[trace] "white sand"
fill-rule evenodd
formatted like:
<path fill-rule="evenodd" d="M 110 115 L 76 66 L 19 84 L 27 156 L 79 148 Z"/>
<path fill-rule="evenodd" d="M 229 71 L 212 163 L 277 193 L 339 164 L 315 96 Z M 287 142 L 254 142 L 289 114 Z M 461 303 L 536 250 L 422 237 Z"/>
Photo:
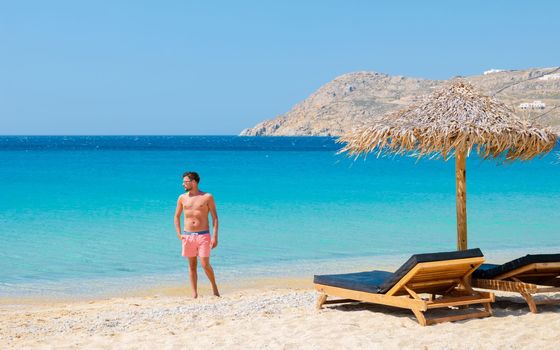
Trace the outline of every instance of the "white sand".
<path fill-rule="evenodd" d="M 89 301 L 53 302 L 38 301 L 19 304 L 4 301 L 0 306 L 0 349 L 257 349 L 518 349 L 558 349 L 560 345 L 560 306 L 543 305 L 539 314 L 531 314 L 526 305 L 516 296 L 494 303 L 494 317 L 421 327 L 410 311 L 374 305 L 354 304 L 343 306 L 330 306 L 318 312 L 314 307 L 317 295 L 311 287 L 287 288 L 281 289 L 262 286 L 256 289 L 228 291 L 222 298 L 209 297 L 207 290 L 201 298 L 194 300 L 184 296 L 168 295 L 118 298 Z"/>

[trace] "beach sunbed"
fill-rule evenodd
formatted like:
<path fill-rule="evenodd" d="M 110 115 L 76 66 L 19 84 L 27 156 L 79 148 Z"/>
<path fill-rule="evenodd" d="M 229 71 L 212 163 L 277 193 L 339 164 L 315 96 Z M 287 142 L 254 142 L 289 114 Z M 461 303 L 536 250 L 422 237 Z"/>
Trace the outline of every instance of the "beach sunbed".
<path fill-rule="evenodd" d="M 365 302 L 409 309 L 412 311 L 422 326 L 443 322 L 485 317 L 492 315 L 491 303 L 494 299 L 494 293 L 476 291 L 472 289 L 469 280 L 470 275 L 485 261 L 480 249 L 469 249 L 471 250 L 437 253 L 423 254 L 414 255 L 395 272 L 377 271 L 332 275 L 316 275 L 314 279 L 315 289 L 321 293 L 317 302 L 318 310 L 325 304 L 332 304 L 352 302 Z M 426 319 L 426 312 L 431 309 L 444 308 L 449 309 L 447 315 Z M 327 300 L 331 297 L 344 298 L 340 299 Z M 479 308 L 472 307 L 477 304 Z"/>
<path fill-rule="evenodd" d="M 560 298 L 552 298 L 540 300 L 535 300 L 533 295 L 541 293 L 547 293 L 560 292 L 560 254 L 539 254 L 535 255 L 528 255 L 511 261 L 501 265 L 491 264 L 484 264 L 473 273 L 472 285 L 477 288 L 520 293 L 527 303 L 531 312 L 538 313 L 537 304 L 560 304 Z"/>

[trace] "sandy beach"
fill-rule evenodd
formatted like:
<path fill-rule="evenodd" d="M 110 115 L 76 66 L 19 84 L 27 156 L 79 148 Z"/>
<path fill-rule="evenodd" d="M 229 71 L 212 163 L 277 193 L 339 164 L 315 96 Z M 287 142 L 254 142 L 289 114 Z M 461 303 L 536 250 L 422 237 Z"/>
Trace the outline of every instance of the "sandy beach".
<path fill-rule="evenodd" d="M 0 7 L 0 131 L 0 350 L 117 349 L 372 350 L 560 350 L 560 46 L 557 42 L 560 1 L 195 1 L 123 1 L 5 1 Z"/>
<path fill-rule="evenodd" d="M 243 287 L 225 288 L 222 298 L 211 297 L 207 287 L 202 289 L 202 296 L 197 300 L 190 299 L 186 288 L 151 291 L 146 295 L 103 299 L 62 301 L 30 300 L 23 302 L 5 300 L 0 303 L 0 348 L 5 349 L 200 349 L 377 349 L 524 349 L 528 348 L 555 349 L 560 343 L 560 306 L 542 305 L 540 314 L 531 314 L 521 298 L 510 294 L 494 303 L 494 317 L 421 327 L 410 311 L 375 305 L 353 304 L 330 306 L 320 311 L 315 310 L 316 293 L 309 281 L 291 280 L 285 288 L 276 287 L 269 281 Z"/>

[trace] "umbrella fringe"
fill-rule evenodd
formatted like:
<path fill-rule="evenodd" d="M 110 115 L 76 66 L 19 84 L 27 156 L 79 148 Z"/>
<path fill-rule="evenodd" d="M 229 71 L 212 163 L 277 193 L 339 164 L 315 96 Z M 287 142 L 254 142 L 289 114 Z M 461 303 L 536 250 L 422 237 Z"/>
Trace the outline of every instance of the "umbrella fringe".
<path fill-rule="evenodd" d="M 474 151 L 485 159 L 493 158 L 506 163 L 519 159 L 528 160 L 551 151 L 556 143 L 556 136 L 549 128 L 540 128 L 520 119 L 504 104 L 490 97 L 480 94 L 469 84 L 463 81 L 458 81 L 450 86 L 434 93 L 418 104 L 409 106 L 399 111 L 389 113 L 376 120 L 376 125 L 354 129 L 336 140 L 345 146 L 338 152 L 357 157 L 374 151 L 380 157 L 386 154 L 413 155 L 418 158 L 427 157 L 431 159 L 440 158 L 447 160 L 455 156 L 455 150 L 465 148 L 468 157 Z"/>

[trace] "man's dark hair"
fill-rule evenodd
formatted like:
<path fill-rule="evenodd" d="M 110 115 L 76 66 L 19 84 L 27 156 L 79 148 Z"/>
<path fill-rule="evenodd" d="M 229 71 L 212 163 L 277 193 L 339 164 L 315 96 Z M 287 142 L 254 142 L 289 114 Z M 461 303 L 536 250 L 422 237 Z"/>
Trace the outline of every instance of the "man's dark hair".
<path fill-rule="evenodd" d="M 200 181 L 200 176 L 195 172 L 184 172 L 182 178 L 187 177 L 192 181 L 196 181 L 198 184 Z"/>

